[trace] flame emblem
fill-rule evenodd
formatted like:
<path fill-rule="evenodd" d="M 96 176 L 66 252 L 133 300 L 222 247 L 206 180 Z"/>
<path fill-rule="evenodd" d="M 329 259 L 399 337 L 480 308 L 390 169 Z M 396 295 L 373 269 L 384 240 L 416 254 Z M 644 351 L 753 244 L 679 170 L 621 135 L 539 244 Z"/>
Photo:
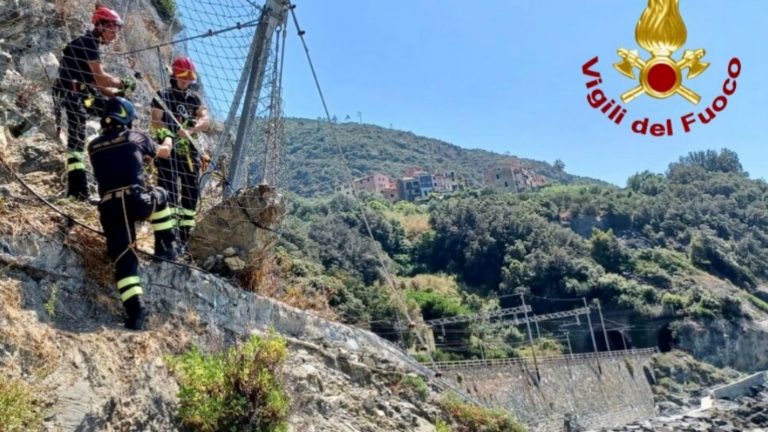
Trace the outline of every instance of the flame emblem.
<path fill-rule="evenodd" d="M 618 49 L 618 55 L 622 60 L 613 65 L 616 70 L 631 79 L 636 79 L 635 68 L 640 70 L 639 85 L 621 95 L 622 102 L 627 103 L 644 93 L 652 97 L 662 99 L 678 94 L 693 104 L 698 104 L 701 98 L 698 94 L 684 86 L 682 82 L 683 70 L 688 69 L 686 79 L 692 79 L 704 72 L 710 64 L 700 60 L 706 55 L 705 49 L 685 50 L 680 60 L 674 60 L 671 55 L 686 43 L 687 31 L 679 11 L 679 0 L 648 0 L 648 4 L 638 21 L 635 31 L 635 39 L 640 46 L 652 55 L 647 61 L 640 57 L 637 50 Z"/>

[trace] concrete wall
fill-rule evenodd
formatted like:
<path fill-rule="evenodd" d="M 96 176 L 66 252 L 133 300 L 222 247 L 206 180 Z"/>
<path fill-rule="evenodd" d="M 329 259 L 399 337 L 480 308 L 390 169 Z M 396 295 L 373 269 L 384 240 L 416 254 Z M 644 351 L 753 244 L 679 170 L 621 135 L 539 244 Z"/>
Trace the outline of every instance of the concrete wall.
<path fill-rule="evenodd" d="M 650 352 L 646 350 L 558 357 L 538 361 L 538 375 L 533 362 L 510 361 L 456 362 L 437 365 L 444 377 L 455 380 L 461 388 L 485 404 L 512 411 L 519 420 L 528 424 L 531 431 L 553 432 L 562 430 L 565 413 L 574 413 L 582 425 L 590 428 L 615 427 L 637 420 L 651 418 L 655 415 L 652 393 L 642 368 L 649 367 Z"/>
<path fill-rule="evenodd" d="M 736 382 L 718 387 L 710 391 L 710 396 L 715 399 L 733 399 L 750 394 L 751 388 L 763 386 L 766 380 L 766 372 L 759 372 L 746 377 Z"/>

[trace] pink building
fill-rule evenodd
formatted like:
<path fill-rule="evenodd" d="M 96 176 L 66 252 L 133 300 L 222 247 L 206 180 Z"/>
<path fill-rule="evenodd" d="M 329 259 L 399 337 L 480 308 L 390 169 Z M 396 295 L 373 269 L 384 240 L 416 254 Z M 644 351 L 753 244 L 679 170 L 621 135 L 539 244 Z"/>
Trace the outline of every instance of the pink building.
<path fill-rule="evenodd" d="M 352 188 L 357 191 L 362 191 L 374 194 L 381 194 L 386 198 L 388 197 L 382 192 L 389 191 L 392 189 L 396 189 L 396 183 L 386 175 L 378 172 L 373 172 L 367 176 L 358 178 L 353 181 L 352 185 L 344 184 L 335 188 L 336 192 L 348 195 L 352 195 Z"/>

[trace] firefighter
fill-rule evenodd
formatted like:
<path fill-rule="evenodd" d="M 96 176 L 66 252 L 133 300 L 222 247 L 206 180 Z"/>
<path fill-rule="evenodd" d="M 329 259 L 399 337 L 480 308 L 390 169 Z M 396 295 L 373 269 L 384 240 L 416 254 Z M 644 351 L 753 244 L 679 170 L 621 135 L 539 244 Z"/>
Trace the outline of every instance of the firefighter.
<path fill-rule="evenodd" d="M 193 143 L 198 134 L 208 130 L 211 120 L 207 109 L 203 104 L 201 96 L 191 88 L 197 78 L 196 68 L 190 57 L 179 57 L 172 61 L 170 87 L 159 91 L 152 102 L 151 117 L 151 127 L 157 142 L 169 136 L 173 138 L 174 144 L 170 159 L 156 159 L 158 171 L 158 185 L 167 190 L 170 196 L 170 204 L 177 215 L 179 227 L 179 251 L 181 255 L 186 255 L 191 232 L 195 225 L 199 195 L 199 180 L 201 172 L 206 170 L 210 157 L 200 148 L 196 147 Z"/>
<path fill-rule="evenodd" d="M 155 255 L 165 260 L 175 260 L 176 221 L 170 211 L 167 193 L 161 187 L 145 187 L 143 164 L 147 159 L 170 157 L 172 141 L 169 137 L 159 146 L 148 134 L 131 130 L 136 115 L 134 106 L 128 99 L 116 97 L 106 101 L 101 122 L 101 134 L 90 142 L 87 149 L 101 198 L 99 205 L 100 221 L 107 238 L 107 251 L 115 266 L 115 279 L 127 316 L 125 326 L 130 329 L 143 330 L 147 313 L 141 299 L 143 292 L 138 272 L 138 261 L 135 249 L 135 222 L 149 219 L 153 227 L 155 239 Z"/>
<path fill-rule="evenodd" d="M 101 60 L 100 45 L 109 45 L 114 41 L 123 23 L 117 12 L 102 6 L 97 6 L 91 18 L 94 27 L 83 35 L 71 41 L 64 49 L 59 68 L 59 75 L 53 85 L 54 109 L 58 137 L 61 121 L 60 112 L 63 107 L 67 114 L 67 143 L 66 164 L 68 175 L 67 196 L 86 201 L 89 196 L 84 160 L 84 144 L 86 132 L 86 119 L 88 115 L 99 116 L 106 98 L 135 89 L 135 81 L 130 78 L 120 79 L 104 71 Z"/>

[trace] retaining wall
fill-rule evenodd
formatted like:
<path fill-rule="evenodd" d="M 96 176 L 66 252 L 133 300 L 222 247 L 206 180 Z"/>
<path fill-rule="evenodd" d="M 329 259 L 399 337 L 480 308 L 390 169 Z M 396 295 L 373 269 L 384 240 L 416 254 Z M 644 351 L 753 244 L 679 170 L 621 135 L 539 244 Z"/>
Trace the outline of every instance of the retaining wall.
<path fill-rule="evenodd" d="M 535 365 L 533 361 L 514 359 L 439 363 L 434 366 L 444 377 L 454 380 L 466 391 L 484 404 L 512 411 L 520 421 L 528 424 L 531 431 L 553 432 L 562 430 L 565 413 L 576 414 L 580 424 L 588 428 L 617 427 L 638 420 L 651 418 L 655 415 L 653 397 L 646 375 L 650 370 L 649 362 L 654 350 L 630 350 L 593 354 L 586 354 L 538 359 Z"/>

